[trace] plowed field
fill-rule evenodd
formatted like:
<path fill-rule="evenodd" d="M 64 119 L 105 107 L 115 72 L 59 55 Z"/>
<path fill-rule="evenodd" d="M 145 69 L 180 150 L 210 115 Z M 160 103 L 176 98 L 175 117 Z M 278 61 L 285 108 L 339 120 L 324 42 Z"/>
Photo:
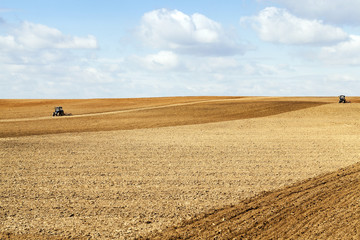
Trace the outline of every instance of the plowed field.
<path fill-rule="evenodd" d="M 360 109 L 359 98 L 351 98 L 352 104 L 337 104 L 337 98 L 184 97 L 180 98 L 60 100 L 0 100 L 0 231 L 0 239 L 116 239 L 147 238 L 170 239 L 176 238 L 269 239 L 289 238 L 298 239 L 359 239 L 360 211 L 359 167 L 360 151 Z M 63 117 L 51 117 L 53 106 L 62 105 L 65 111 L 74 115 Z"/>
<path fill-rule="evenodd" d="M 360 165 L 359 163 L 329 174 L 323 175 L 280 190 L 264 193 L 256 197 L 244 200 L 236 205 L 210 211 L 182 223 L 176 227 L 172 227 L 147 237 L 154 239 L 276 239 L 360 239 L 360 195 L 359 191 L 360 179 Z"/>

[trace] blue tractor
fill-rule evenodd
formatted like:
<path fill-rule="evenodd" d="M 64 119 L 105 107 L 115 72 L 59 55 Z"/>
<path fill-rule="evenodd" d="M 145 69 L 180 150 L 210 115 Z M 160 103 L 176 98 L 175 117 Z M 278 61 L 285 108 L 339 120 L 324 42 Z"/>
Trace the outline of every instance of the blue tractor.
<path fill-rule="evenodd" d="M 53 112 L 53 116 L 64 116 L 65 115 L 64 111 L 61 106 L 57 106 L 59 107 L 55 107 L 55 111 Z"/>
<path fill-rule="evenodd" d="M 347 100 L 346 102 L 345 95 L 340 95 L 339 98 L 339 103 L 349 103 Z"/>

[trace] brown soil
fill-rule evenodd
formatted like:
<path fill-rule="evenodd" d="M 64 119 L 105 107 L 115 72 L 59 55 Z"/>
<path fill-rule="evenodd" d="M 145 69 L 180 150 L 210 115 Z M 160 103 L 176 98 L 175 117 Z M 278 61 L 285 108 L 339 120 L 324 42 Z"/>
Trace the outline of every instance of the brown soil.
<path fill-rule="evenodd" d="M 51 100 L 35 99 L 31 100 L 21 99 L 17 99 L 13 100 L 9 99 L 0 99 L 0 108 L 1 112 L 6 114 L 1 114 L 0 119 L 26 118 L 51 117 L 55 106 L 63 106 L 65 111 L 77 115 L 96 113 L 110 112 L 120 110 L 131 109 L 145 107 L 162 106 L 171 104 L 195 102 L 206 100 L 214 100 L 229 99 L 229 97 L 180 97 L 174 98 L 165 97 L 161 98 L 139 98 L 117 99 L 63 99 Z M 242 97 L 230 97 L 233 99 L 238 99 Z"/>
<path fill-rule="evenodd" d="M 112 239 L 189 237 L 194 238 L 290 238 L 325 239 L 331 236 L 347 239 L 359 237 L 359 183 L 359 163 L 360 106 L 356 101 L 360 98 L 351 98 L 352 104 L 336 104 L 338 98 L 263 98 L 193 97 L 189 98 L 121 99 L 65 100 L 4 100 L 0 100 L 0 109 L 3 113 L 0 122 L 0 239 Z M 54 105 L 62 105 L 66 112 L 72 112 L 73 117 L 53 118 L 48 116 Z"/>
<path fill-rule="evenodd" d="M 124 130 L 148 128 L 206 123 L 267 116 L 325 104 L 327 100 L 319 101 L 307 101 L 303 99 L 293 99 L 289 100 L 278 98 L 235 98 L 213 97 L 193 97 L 189 98 L 165 98 L 135 99 L 113 99 L 109 100 L 105 99 L 81 100 L 58 100 L 63 106 L 65 112 L 71 112 L 74 116 L 64 117 L 51 117 L 51 103 L 53 106 L 57 100 L 3 100 L 0 109 L 3 113 L 0 120 L 0 137 L 22 136 L 74 132 L 91 132 L 115 130 Z"/>
<path fill-rule="evenodd" d="M 358 163 L 344 169 L 305 181 L 284 189 L 264 193 L 252 198 L 244 200 L 236 205 L 214 210 L 204 213 L 190 220 L 183 222 L 177 226 L 168 228 L 161 232 L 157 232 L 146 237 L 152 239 L 360 239 L 360 164 Z"/>

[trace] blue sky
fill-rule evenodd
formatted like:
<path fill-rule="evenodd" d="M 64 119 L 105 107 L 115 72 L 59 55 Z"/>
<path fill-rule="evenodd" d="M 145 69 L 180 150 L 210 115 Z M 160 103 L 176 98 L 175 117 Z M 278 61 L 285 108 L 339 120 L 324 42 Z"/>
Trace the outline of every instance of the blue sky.
<path fill-rule="evenodd" d="M 218 95 L 239 96 L 316 96 L 359 95 L 360 35 L 360 0 L 253 0 L 215 1 L 211 0 L 185 1 L 170 0 L 148 1 L 119 1 L 79 0 L 75 1 L 15 0 L 0 0 L 0 98 L 109 98 Z"/>

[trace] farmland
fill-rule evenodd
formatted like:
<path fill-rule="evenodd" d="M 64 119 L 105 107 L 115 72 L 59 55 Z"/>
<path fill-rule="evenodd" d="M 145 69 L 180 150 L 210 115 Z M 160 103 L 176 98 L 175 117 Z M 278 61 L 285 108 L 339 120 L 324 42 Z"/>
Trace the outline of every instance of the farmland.
<path fill-rule="evenodd" d="M 360 219 L 359 185 L 360 133 L 360 98 L 351 98 L 352 104 L 337 104 L 337 97 L 319 98 L 233 97 L 178 97 L 172 98 L 114 99 L 60 100 L 0 100 L 0 221 L 0 237 L 12 239 L 106 239 L 195 237 L 206 238 L 214 237 L 225 238 L 289 238 L 293 236 L 323 239 L 334 236 L 360 237 L 359 223 Z M 74 116 L 50 117 L 54 107 L 59 105 Z M 291 229 L 284 223 L 291 223 Z"/>

